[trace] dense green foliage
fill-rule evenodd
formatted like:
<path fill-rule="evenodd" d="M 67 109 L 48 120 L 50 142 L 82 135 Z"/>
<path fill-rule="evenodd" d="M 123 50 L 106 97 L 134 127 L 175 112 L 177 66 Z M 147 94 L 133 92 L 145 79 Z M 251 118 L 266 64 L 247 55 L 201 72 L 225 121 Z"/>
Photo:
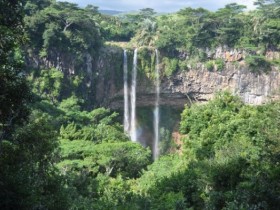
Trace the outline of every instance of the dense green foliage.
<path fill-rule="evenodd" d="M 50 0 L 48 5 L 35 9 L 38 4 L 36 1 L 30 1 L 26 4 L 25 9 L 27 14 L 25 17 L 25 26 L 28 37 L 32 40 L 31 45 L 32 48 L 39 52 L 41 57 L 64 56 L 70 56 L 70 59 L 81 60 L 81 52 L 85 52 L 93 53 L 100 43 L 100 34 L 94 18 L 97 14 L 97 11 L 95 7 L 89 6 L 84 9 L 80 9 L 77 5 L 65 2 L 51 2 Z M 79 48 L 79 51 L 73 50 Z"/>
<path fill-rule="evenodd" d="M 21 69 L 23 61 L 19 47 L 24 41 L 22 24 L 23 18 L 22 6 L 21 1 L 12 1 L 4 0 L 0 2 L 0 10 L 1 14 L 0 19 L 0 90 L 0 142 L 5 138 L 9 138 L 11 131 L 16 124 L 21 123 L 28 117 L 28 111 L 26 106 L 29 99 L 29 89 L 24 77 L 24 74 Z"/>
<path fill-rule="evenodd" d="M 89 71 L 100 66 L 94 66 L 94 61 L 98 60 L 104 45 L 104 41 L 116 41 L 131 42 L 124 47 L 135 46 L 143 46 L 139 52 L 139 78 L 154 78 L 155 57 L 154 48 L 159 48 L 161 55 L 162 76 L 171 77 L 176 71 L 191 68 L 198 62 L 204 62 L 207 69 L 211 71 L 222 71 L 225 66 L 225 60 L 209 58 L 206 52 L 213 50 L 217 47 L 238 48 L 250 53 L 244 60 L 253 72 L 269 71 L 272 65 L 280 62 L 276 60 L 266 61 L 265 52 L 279 50 L 280 31 L 279 20 L 280 0 L 257 0 L 258 9 L 245 13 L 243 5 L 229 4 L 214 13 L 201 8 L 196 9 L 186 8 L 174 14 L 156 16 L 154 9 L 146 8 L 134 14 L 126 14 L 116 17 L 99 14 L 97 7 L 90 5 L 85 8 L 80 8 L 75 4 L 50 0 L 7 1 L 1 0 L 0 6 L 0 200 L 0 209 L 6 210 L 17 209 L 118 209 L 122 210 L 153 209 L 277 209 L 280 205 L 280 165 L 280 116 L 280 106 L 279 102 L 258 106 L 245 105 L 240 99 L 228 93 L 218 93 L 214 99 L 206 104 L 189 106 L 185 108 L 181 116 L 180 129 L 183 147 L 180 151 L 176 151 L 176 145 L 170 141 L 172 135 L 167 128 L 177 123 L 163 115 L 162 120 L 160 149 L 162 156 L 153 162 L 150 149 L 131 142 L 123 130 L 118 113 L 99 107 L 93 99 L 98 90 L 95 83 L 98 72 Z M 111 70 L 109 64 L 100 62 L 106 72 L 100 72 L 106 81 L 110 79 Z M 120 61 L 116 61 L 115 72 L 116 78 L 122 78 Z M 139 121 L 145 121 L 150 112 L 144 110 Z M 128 57 L 132 61 L 132 50 L 128 50 Z M 121 58 L 112 56 L 112 60 Z"/>
<path fill-rule="evenodd" d="M 279 17 L 277 12 L 279 9 L 279 1 L 269 1 L 270 5 L 262 4 L 260 5 L 257 10 L 245 13 L 243 11 L 245 7 L 234 3 L 227 5 L 223 8 L 215 12 L 211 12 L 201 8 L 197 9 L 188 8 L 183 9 L 173 16 L 160 17 L 159 22 L 159 26 L 162 21 L 162 25 L 159 30 L 162 32 L 157 46 L 161 48 L 166 48 L 170 50 L 174 49 L 174 43 L 176 48 L 185 48 L 190 53 L 198 48 L 210 48 L 219 46 L 238 47 L 255 47 L 275 48 L 279 47 L 279 40 L 275 39 L 274 37 L 279 35 Z M 265 28 L 270 31 L 270 36 L 269 34 L 261 30 Z M 272 8 L 272 11 L 267 12 L 267 7 Z M 170 40 L 172 42 L 169 46 L 166 40 Z M 265 39 L 264 36 L 270 37 L 270 39 Z M 178 40 L 176 45 L 173 40 Z"/>
<path fill-rule="evenodd" d="M 184 143 L 186 156 L 194 167 L 201 172 L 200 176 L 204 186 L 209 188 L 207 191 L 201 191 L 203 194 L 204 206 L 216 209 L 243 209 L 276 209 L 280 201 L 277 197 L 279 193 L 279 187 L 276 183 L 279 178 L 279 121 L 279 116 L 276 114 L 279 110 L 279 104 L 271 104 L 257 107 L 253 107 L 245 105 L 237 98 L 227 93 L 216 95 L 218 96 L 207 105 L 193 106 L 190 108 L 186 108 L 182 114 L 182 120 L 180 129 L 182 133 L 187 134 Z"/>

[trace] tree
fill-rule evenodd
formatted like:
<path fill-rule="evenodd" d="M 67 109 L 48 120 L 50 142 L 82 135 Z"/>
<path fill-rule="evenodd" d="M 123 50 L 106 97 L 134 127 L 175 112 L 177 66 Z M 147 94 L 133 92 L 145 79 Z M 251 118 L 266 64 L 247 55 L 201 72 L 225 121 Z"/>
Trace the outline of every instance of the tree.
<path fill-rule="evenodd" d="M 154 10 L 155 9 L 149 8 L 142 8 L 144 9 L 140 9 L 139 16 L 140 16 L 142 20 L 149 19 L 151 19 L 151 21 L 156 13 Z"/>
<path fill-rule="evenodd" d="M 199 170 L 203 181 L 202 185 L 209 186 L 208 192 L 204 191 L 204 205 L 212 209 L 217 209 L 228 208 L 233 205 L 236 209 L 245 208 L 253 208 L 255 207 L 273 209 L 279 204 L 279 199 L 273 195 L 279 194 L 280 187 L 274 184 L 278 176 L 272 168 L 278 158 L 274 159 L 277 152 L 280 147 L 278 126 L 280 122 L 278 118 L 270 117 L 279 110 L 279 104 L 272 104 L 261 107 L 254 107 L 243 104 L 238 98 L 227 93 L 217 94 L 214 100 L 205 105 L 194 106 L 190 108 L 186 108 L 182 114 L 181 132 L 188 135 L 184 140 L 186 158 L 187 158 L 196 165 L 196 171 Z M 256 176 L 253 174 L 260 174 Z"/>
<path fill-rule="evenodd" d="M 0 19 L 0 59 L 0 141 L 9 137 L 15 125 L 22 122 L 27 119 L 28 113 L 27 104 L 30 98 L 29 88 L 26 82 L 25 75 L 21 68 L 23 68 L 21 54 L 19 47 L 24 41 L 23 30 L 23 1 L 8 1 L 4 0 L 0 2 L 0 10 L 1 14 Z"/>
<path fill-rule="evenodd" d="M 231 47 L 235 46 L 241 35 L 243 30 L 243 24 L 242 19 L 238 15 L 242 13 L 242 11 L 247 7 L 243 5 L 239 5 L 235 3 L 234 3 L 226 5 L 224 8 L 218 10 L 215 14 L 216 24 L 217 22 L 218 27 L 215 29 L 217 34 L 217 42 L 221 45 L 225 45 Z"/>
<path fill-rule="evenodd" d="M 44 96 L 48 98 L 51 102 L 55 104 L 58 100 L 59 99 L 62 87 L 62 83 L 63 77 L 64 76 L 62 72 L 54 68 L 52 68 L 48 70 L 41 70 L 40 77 L 40 78 L 35 82 L 34 89 L 38 90 L 38 93 L 42 96 Z"/>
<path fill-rule="evenodd" d="M 280 4 L 279 0 L 259 0 L 254 3 L 258 6 L 258 20 L 261 24 L 257 26 L 258 28 L 258 36 L 259 40 L 266 48 L 270 48 L 273 49 L 278 48 L 280 44 L 279 40 L 280 28 L 280 20 L 279 22 L 280 14 Z"/>
<path fill-rule="evenodd" d="M 94 56 L 102 41 L 100 35 L 99 25 L 96 22 L 95 18 L 98 14 L 94 8 L 90 7 L 83 9 L 80 8 L 75 4 L 64 2 L 53 2 L 53 3 L 31 15 L 25 17 L 26 29 L 26 34 L 32 42 L 30 42 L 29 50 L 31 56 L 37 56 L 46 61 L 48 61 L 53 65 L 46 65 L 46 68 L 55 67 L 61 70 L 66 74 L 75 74 L 75 69 L 77 66 L 81 67 L 84 63 L 86 55 Z"/>
<path fill-rule="evenodd" d="M 155 45 L 155 41 L 157 38 L 156 34 L 157 30 L 157 26 L 156 23 L 149 19 L 144 19 L 141 23 L 141 27 L 139 28 L 137 33 L 134 38 L 135 41 L 137 42 L 138 46 L 153 46 Z"/>
<path fill-rule="evenodd" d="M 33 15 L 39 10 L 41 10 L 49 6 L 56 1 L 54 0 L 27 0 L 26 4 L 24 6 L 24 11 L 26 15 Z"/>
<path fill-rule="evenodd" d="M 61 178 L 53 166 L 58 157 L 56 149 L 58 145 L 56 132 L 52 126 L 49 116 L 38 112 L 34 112 L 29 119 L 29 123 L 17 129 L 14 133 L 11 141 L 4 140 L 0 144 L 1 149 L 0 158 L 0 164 L 2 169 L 0 172 L 0 185 L 1 189 L 0 196 L 0 209 L 36 209 L 40 208 L 57 209 L 67 209 L 67 201 L 64 191 Z"/>

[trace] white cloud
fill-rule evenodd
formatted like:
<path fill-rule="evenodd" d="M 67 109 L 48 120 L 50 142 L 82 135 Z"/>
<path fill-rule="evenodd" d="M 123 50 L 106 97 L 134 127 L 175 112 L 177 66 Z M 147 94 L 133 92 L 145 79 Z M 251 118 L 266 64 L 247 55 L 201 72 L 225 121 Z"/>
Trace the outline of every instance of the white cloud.
<path fill-rule="evenodd" d="M 101 9 L 107 9 L 125 11 L 137 10 L 148 7 L 153 8 L 157 11 L 162 12 L 172 12 L 177 11 L 186 7 L 195 7 L 193 8 L 202 7 L 211 10 L 215 10 L 223 7 L 227 4 L 235 2 L 239 4 L 246 5 L 249 10 L 254 8 L 253 4 L 254 0 L 172 0 L 137 0 L 139 1 L 133 0 L 77 0 L 60 0 L 65 1 L 76 3 L 82 6 L 86 6 L 87 4 L 91 4 L 97 6 Z"/>

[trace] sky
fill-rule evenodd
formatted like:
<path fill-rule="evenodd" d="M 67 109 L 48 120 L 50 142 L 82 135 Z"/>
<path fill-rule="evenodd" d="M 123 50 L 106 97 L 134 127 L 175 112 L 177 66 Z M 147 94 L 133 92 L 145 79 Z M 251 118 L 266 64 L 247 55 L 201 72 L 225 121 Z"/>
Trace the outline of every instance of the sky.
<path fill-rule="evenodd" d="M 75 3 L 83 7 L 89 4 L 100 7 L 98 9 L 125 11 L 133 11 L 148 7 L 153 9 L 158 12 L 173 12 L 177 11 L 186 7 L 191 7 L 196 8 L 201 7 L 205 8 L 209 10 L 215 10 L 224 7 L 224 5 L 235 2 L 239 4 L 246 5 L 249 10 L 254 8 L 253 4 L 254 0 L 59 0 L 62 1 L 66 1 L 70 2 Z"/>

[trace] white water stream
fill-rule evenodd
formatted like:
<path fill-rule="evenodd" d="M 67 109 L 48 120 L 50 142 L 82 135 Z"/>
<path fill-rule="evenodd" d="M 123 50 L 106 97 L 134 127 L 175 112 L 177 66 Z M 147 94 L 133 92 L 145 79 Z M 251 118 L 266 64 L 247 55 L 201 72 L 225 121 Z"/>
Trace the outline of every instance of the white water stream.
<path fill-rule="evenodd" d="M 130 133 L 130 137 L 133 142 L 136 142 L 137 140 L 137 136 L 136 119 L 136 89 L 137 81 L 136 83 L 137 77 L 137 47 L 134 51 L 133 64 L 132 76 L 131 91 L 131 114 Z"/>
<path fill-rule="evenodd" d="M 155 52 L 156 54 L 156 64 L 155 69 L 156 87 L 156 96 L 154 112 L 153 113 L 154 117 L 153 121 L 154 129 L 154 137 L 153 152 L 153 156 L 154 160 L 158 158 L 159 154 L 159 141 L 160 137 L 159 128 L 159 120 L 160 122 L 159 109 L 160 91 L 160 84 L 159 65 L 159 60 L 158 51 L 157 48 Z"/>
<path fill-rule="evenodd" d="M 124 61 L 123 68 L 124 74 L 123 78 L 124 82 L 124 132 L 128 134 L 129 132 L 130 127 L 129 124 L 129 101 L 128 84 L 128 75 L 127 58 L 127 52 L 128 51 L 124 50 L 124 58 L 123 63 Z"/>

